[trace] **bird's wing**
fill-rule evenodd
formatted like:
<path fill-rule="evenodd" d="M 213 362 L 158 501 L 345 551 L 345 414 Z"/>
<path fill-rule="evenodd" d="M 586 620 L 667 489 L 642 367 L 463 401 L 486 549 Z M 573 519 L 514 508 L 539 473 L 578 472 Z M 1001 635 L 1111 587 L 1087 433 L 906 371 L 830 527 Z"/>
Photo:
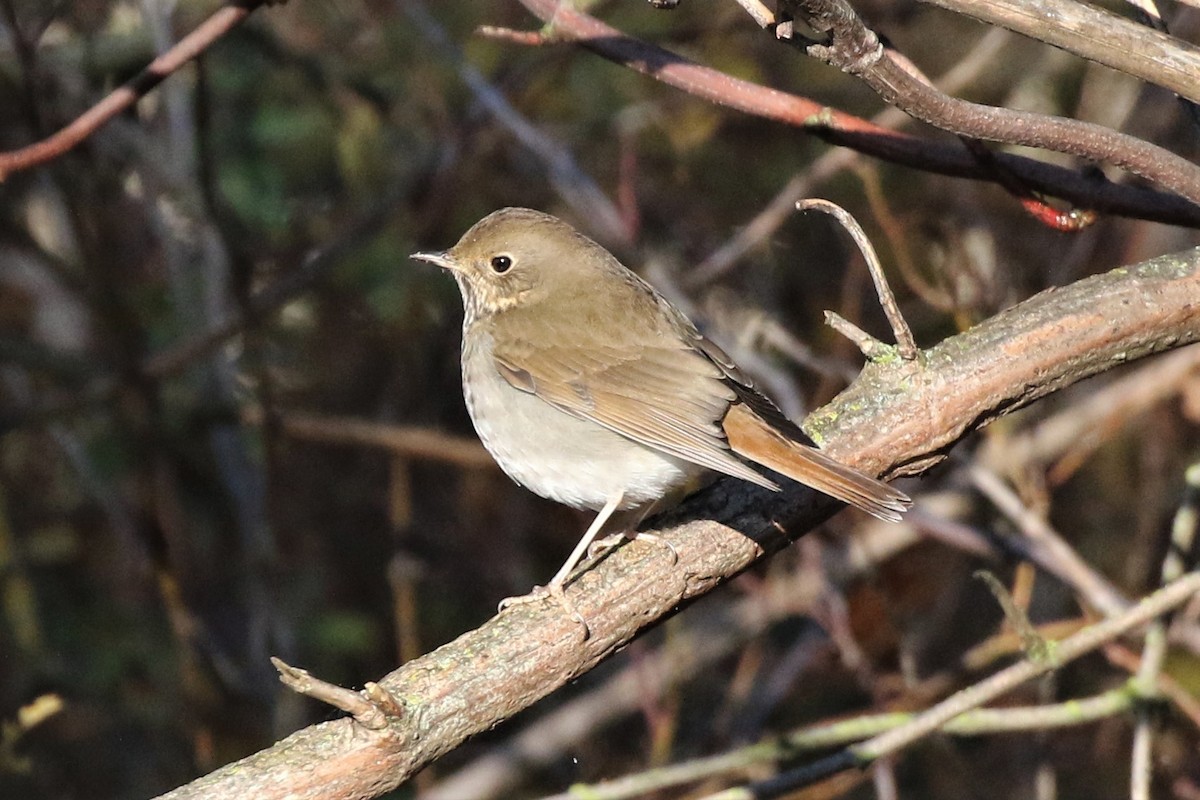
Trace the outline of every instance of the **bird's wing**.
<path fill-rule="evenodd" d="M 721 423 L 731 403 L 737 402 L 738 395 L 727 381 L 727 374 L 705 354 L 684 341 L 667 339 L 661 345 L 621 342 L 591 342 L 587 348 L 540 342 L 530 338 L 514 336 L 493 343 L 493 356 L 497 369 L 514 388 L 533 394 L 566 413 L 595 422 L 638 443 L 716 471 L 774 489 L 779 487 L 731 454 Z"/>

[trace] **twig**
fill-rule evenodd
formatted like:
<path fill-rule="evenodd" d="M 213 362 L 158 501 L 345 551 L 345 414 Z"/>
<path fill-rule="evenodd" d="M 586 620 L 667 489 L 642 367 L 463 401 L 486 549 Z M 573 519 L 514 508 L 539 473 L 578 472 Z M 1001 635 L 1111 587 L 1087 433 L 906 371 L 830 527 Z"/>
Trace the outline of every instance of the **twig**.
<path fill-rule="evenodd" d="M 1087 564 L 1042 517 L 1027 507 L 1012 489 L 1007 486 L 996 474 L 973 461 L 967 468 L 967 474 L 972 484 L 992 502 L 1007 518 L 1017 525 L 1030 541 L 1047 555 L 1043 563 L 1053 574 L 1066 576 L 1066 582 L 1080 591 L 1083 598 L 1096 609 L 1107 616 L 1119 614 L 1128 607 L 1128 602 L 1115 587 Z"/>
<path fill-rule="evenodd" d="M 271 657 L 271 662 L 279 672 L 281 682 L 297 693 L 314 698 L 350 714 L 358 724 L 372 731 L 380 731 L 387 728 L 389 716 L 400 716 L 402 711 L 400 704 L 385 690 L 376 684 L 368 684 L 367 695 L 318 679 L 306 670 L 289 665 L 277 657 Z"/>
<path fill-rule="evenodd" d="M 892 348 L 835 312 L 827 310 L 824 314 L 825 323 L 831 328 L 850 340 L 869 360 L 874 361 L 884 359 Z"/>
<path fill-rule="evenodd" d="M 751 17 L 760 27 L 767 28 L 776 23 L 776 15 L 760 0 L 735 0 Z"/>
<path fill-rule="evenodd" d="M 898 800 L 899 795 L 895 773 L 895 765 L 893 759 L 885 757 L 875 762 L 872 766 L 872 779 L 877 800 Z"/>
<path fill-rule="evenodd" d="M 979 570 L 974 573 L 974 577 L 984 581 L 1000 606 L 1010 626 L 1020 639 L 1022 649 L 1028 659 L 1035 661 L 1051 661 L 1054 657 L 1052 646 L 1047 640 L 1040 636 L 1022 608 L 1019 607 L 1004 585 L 991 573 L 985 570 Z"/>
<path fill-rule="evenodd" d="M 478 70 L 466 60 L 444 30 L 420 0 L 395 0 L 397 4 L 422 34 L 442 53 L 451 58 L 460 77 L 483 107 L 528 150 L 539 159 L 544 166 L 551 184 L 564 200 L 607 238 L 626 244 L 633 239 L 617 208 L 594 181 L 581 169 L 568 149 L 539 130 L 513 108 L 501 92 L 491 85 Z"/>
<path fill-rule="evenodd" d="M 995 699 L 1031 679 L 1046 674 L 1187 602 L 1200 592 L 1200 573 L 1190 573 L 1150 595 L 1121 615 L 1104 620 L 1055 644 L 1053 660 L 1023 660 L 956 694 L 919 715 L 909 723 L 800 769 L 788 772 L 766 781 L 712 795 L 710 800 L 766 800 L 807 785 L 846 769 L 868 765 L 877 759 L 894 753 L 941 729 L 952 719 Z"/>
<path fill-rule="evenodd" d="M 864 257 L 882 307 L 892 327 L 898 346 L 900 357 L 907 361 L 915 360 L 919 352 L 911 331 L 898 306 L 895 296 L 888 283 L 877 255 L 865 232 L 855 218 L 838 205 L 826 200 L 815 198 L 797 202 L 797 210 L 815 209 L 831 215 L 840 222 L 849 233 Z"/>
<path fill-rule="evenodd" d="M 126 110 L 171 74 L 199 55 L 243 21 L 261 5 L 275 4 L 278 0 L 236 0 L 218 10 L 166 52 L 156 58 L 137 75 L 112 92 L 61 130 L 47 138 L 14 151 L 0 153 L 0 182 L 4 181 L 10 173 L 39 165 L 58 157 L 78 145 L 114 117 Z"/>
<path fill-rule="evenodd" d="M 475 33 L 482 37 L 508 42 L 525 46 L 531 46 L 535 47 L 553 43 L 557 40 L 547 36 L 543 31 L 531 31 L 517 30 L 501 26 L 483 25 L 477 27 Z"/>

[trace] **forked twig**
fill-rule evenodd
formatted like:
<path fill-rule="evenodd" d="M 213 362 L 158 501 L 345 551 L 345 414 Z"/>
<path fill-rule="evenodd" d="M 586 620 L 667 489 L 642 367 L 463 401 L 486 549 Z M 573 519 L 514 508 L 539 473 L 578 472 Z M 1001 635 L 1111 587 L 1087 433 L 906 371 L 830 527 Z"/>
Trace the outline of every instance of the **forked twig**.
<path fill-rule="evenodd" d="M 887 281 L 878 257 L 865 232 L 854 217 L 843 208 L 828 200 L 813 198 L 799 201 L 795 206 L 801 211 L 814 209 L 831 215 L 847 230 L 864 257 L 882 307 L 895 335 L 900 356 L 907 361 L 915 360 L 919 352 L 910 328 L 900 311 L 894 295 Z M 827 322 L 844 334 L 848 329 L 842 327 L 842 323 L 851 324 L 827 311 Z M 850 339 L 858 344 L 861 340 L 851 335 Z M 831 316 L 841 321 L 836 324 L 831 320 Z M 864 349 L 864 354 L 870 356 Z"/>

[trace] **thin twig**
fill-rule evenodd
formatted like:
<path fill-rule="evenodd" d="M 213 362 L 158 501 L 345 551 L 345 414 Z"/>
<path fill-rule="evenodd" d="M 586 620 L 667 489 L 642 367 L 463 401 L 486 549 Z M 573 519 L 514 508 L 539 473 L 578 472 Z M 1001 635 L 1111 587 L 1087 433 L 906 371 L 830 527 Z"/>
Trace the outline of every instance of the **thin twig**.
<path fill-rule="evenodd" d="M 766 800 L 810 784 L 849 768 L 866 766 L 877 759 L 897 752 L 941 729 L 951 720 L 968 710 L 976 709 L 1033 678 L 1046 674 L 1187 602 L 1200 592 L 1200 573 L 1190 573 L 1150 595 L 1121 615 L 1104 620 L 1055 644 L 1053 660 L 1023 660 L 956 694 L 919 715 L 912 722 L 797 770 L 785 773 L 769 780 L 712 795 L 708 800 Z"/>
<path fill-rule="evenodd" d="M 975 487 L 982 493 L 1011 521 L 1016 524 L 1032 543 L 1045 551 L 1046 559 L 1044 563 L 1053 573 L 1070 576 L 1066 581 L 1081 592 L 1082 597 L 1098 611 L 1110 617 L 1125 611 L 1129 603 L 1113 585 L 1100 575 L 1039 515 L 1027 507 L 1013 490 L 997 475 L 976 462 L 972 462 L 967 469 L 967 476 Z"/>
<path fill-rule="evenodd" d="M 824 315 L 825 323 L 830 327 L 854 343 L 863 354 L 871 361 L 882 359 L 891 351 L 890 347 L 845 318 L 835 312 L 827 310 Z"/>
<path fill-rule="evenodd" d="M 510 104 L 503 94 L 488 82 L 481 72 L 469 63 L 441 26 L 420 0 L 395 0 L 398 6 L 414 24 L 417 30 L 443 54 L 452 60 L 460 77 L 483 107 L 530 152 L 544 165 L 551 185 L 570 206 L 607 238 L 626 245 L 632 240 L 631 232 L 616 206 L 582 169 L 568 149 L 535 127 Z"/>
<path fill-rule="evenodd" d="M 767 28 L 776 23 L 776 15 L 760 0 L 735 0 L 751 17 L 760 27 Z"/>
<path fill-rule="evenodd" d="M 0 153 L 0 182 L 4 181 L 10 173 L 39 165 L 62 155 L 82 142 L 113 118 L 126 110 L 171 74 L 199 55 L 241 23 L 261 5 L 272 4 L 267 0 L 240 0 L 219 9 L 166 52 L 156 58 L 144 69 L 56 133 L 45 139 L 14 151 Z"/>
<path fill-rule="evenodd" d="M 839 221 L 848 232 L 864 257 L 882 307 L 892 327 L 898 346 L 900 357 L 907 361 L 915 360 L 919 352 L 910 328 L 899 309 L 895 296 L 888 283 L 877 254 L 865 232 L 855 218 L 840 206 L 828 200 L 814 198 L 798 201 L 797 210 L 813 209 L 829 214 Z"/>
<path fill-rule="evenodd" d="M 297 693 L 314 698 L 350 714 L 357 723 L 372 731 L 380 731 L 387 728 L 389 714 L 383 705 L 359 693 L 314 677 L 306 670 L 289 665 L 277 657 L 271 657 L 271 662 L 279 672 L 281 682 Z M 388 694 L 386 704 L 396 711 L 401 706 Z M 375 685 L 375 697 L 380 697 L 381 688 Z"/>

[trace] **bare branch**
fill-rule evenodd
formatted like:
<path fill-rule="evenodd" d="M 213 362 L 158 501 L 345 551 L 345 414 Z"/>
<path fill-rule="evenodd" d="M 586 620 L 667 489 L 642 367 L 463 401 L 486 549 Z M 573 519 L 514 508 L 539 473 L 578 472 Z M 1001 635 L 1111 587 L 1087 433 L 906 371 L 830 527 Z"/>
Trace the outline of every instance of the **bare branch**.
<path fill-rule="evenodd" d="M 46 139 L 11 152 L 0 153 L 0 182 L 4 181 L 11 172 L 33 167 L 57 158 L 82 142 L 113 118 L 130 107 L 171 74 L 198 56 L 243 21 L 260 6 L 272 3 L 267 0 L 238 0 L 219 9 L 169 50 L 156 58 L 137 75 L 115 90 L 64 128 Z"/>
<path fill-rule="evenodd" d="M 377 731 L 386 730 L 388 714 L 379 704 L 359 693 L 314 677 L 306 670 L 292 666 L 276 657 L 272 657 L 271 661 L 278 671 L 282 683 L 297 693 L 319 700 L 351 715 L 355 722 L 369 730 Z M 385 690 L 383 697 L 389 698 L 391 707 L 399 707 Z M 377 684 L 370 684 L 375 687 L 377 698 L 380 688 Z"/>
<path fill-rule="evenodd" d="M 835 312 L 827 310 L 824 315 L 826 324 L 853 343 L 868 360 L 878 360 L 884 358 L 890 350 L 889 346 L 855 324 Z"/>

